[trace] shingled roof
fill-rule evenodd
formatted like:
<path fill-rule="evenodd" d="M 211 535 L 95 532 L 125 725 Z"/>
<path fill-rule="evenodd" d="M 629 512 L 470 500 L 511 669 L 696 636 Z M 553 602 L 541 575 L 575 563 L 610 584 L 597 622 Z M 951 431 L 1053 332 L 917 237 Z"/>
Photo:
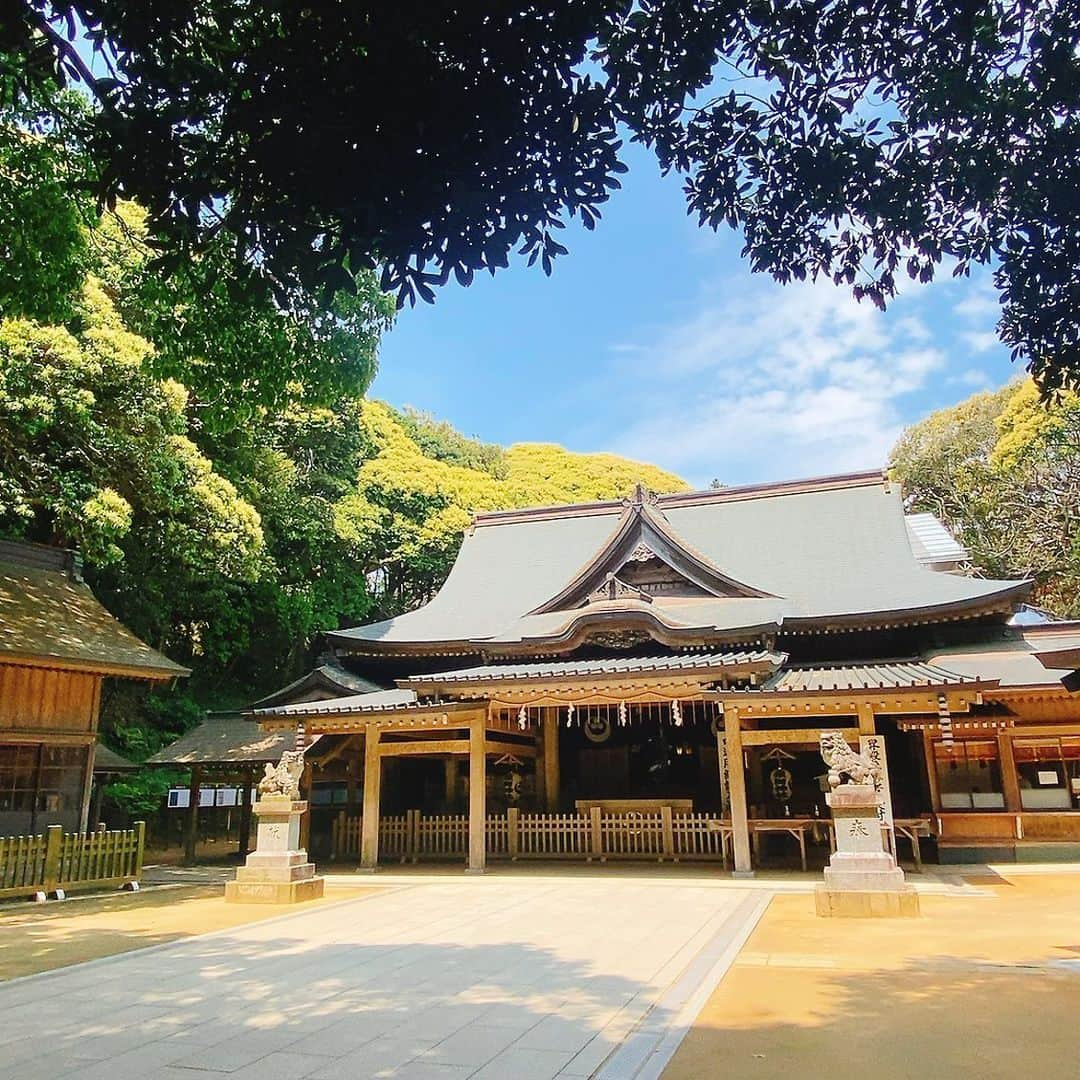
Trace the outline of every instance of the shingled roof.
<path fill-rule="evenodd" d="M 254 720 L 242 715 L 222 715 L 209 717 L 183 736 L 148 759 L 148 764 L 181 766 L 202 765 L 255 765 L 280 761 L 283 752 L 295 750 L 295 730 L 265 731 Z"/>
<path fill-rule="evenodd" d="M 444 587 L 429 604 L 397 618 L 328 635 L 333 644 L 346 652 L 487 650 L 500 643 L 555 644 L 566 638 L 568 621 L 605 616 L 604 603 L 583 605 L 573 588 L 586 583 L 600 553 L 618 554 L 636 542 L 629 516 L 640 517 L 638 537 L 650 535 L 645 527 L 662 520 L 664 549 L 653 553 L 667 564 L 699 562 L 721 585 L 710 592 L 706 574 L 698 578 L 703 590 L 695 604 L 673 599 L 623 598 L 610 614 L 630 612 L 649 631 L 675 623 L 673 640 L 696 628 L 704 640 L 748 641 L 763 633 L 880 624 L 900 624 L 954 618 L 992 609 L 1006 609 L 1030 590 L 1029 582 L 980 579 L 933 571 L 921 565 L 907 528 L 899 489 L 874 472 L 777 485 L 764 485 L 668 495 L 653 498 L 478 515 Z M 566 602 L 562 610 L 551 610 L 561 596 Z"/>
<path fill-rule="evenodd" d="M 188 669 L 178 665 L 137 638 L 104 608 L 78 574 L 77 561 L 71 552 L 42 546 L 0 542 L 0 661 L 42 663 L 65 669 L 83 670 L 144 679 L 168 679 L 189 674 Z"/>

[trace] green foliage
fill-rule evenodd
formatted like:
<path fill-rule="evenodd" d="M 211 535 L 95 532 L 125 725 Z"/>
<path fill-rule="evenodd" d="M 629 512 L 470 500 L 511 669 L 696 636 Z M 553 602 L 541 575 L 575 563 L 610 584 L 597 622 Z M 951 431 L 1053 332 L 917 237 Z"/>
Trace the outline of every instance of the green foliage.
<path fill-rule="evenodd" d="M 893 451 L 892 471 L 919 509 L 931 511 L 948 524 L 968 550 L 977 570 L 996 577 L 1031 577 L 1036 581 L 1035 602 L 1065 616 L 1080 616 L 1080 394 L 1065 393 L 1049 403 L 1043 402 L 1033 381 L 1023 380 L 994 393 L 980 393 L 956 406 L 935 413 L 907 430 Z"/>
<path fill-rule="evenodd" d="M 253 422 L 261 410 L 285 408 L 295 400 L 323 402 L 365 389 L 375 375 L 377 347 L 381 332 L 390 326 L 394 302 L 379 291 L 375 275 L 361 272 L 351 283 L 351 292 L 339 291 L 326 307 L 305 290 L 291 290 L 284 305 L 251 286 L 250 273 L 232 262 L 223 239 L 163 276 L 147 242 L 147 212 L 131 202 L 118 202 L 113 212 L 106 213 L 89 238 L 98 270 L 116 292 L 117 305 L 127 324 L 155 343 L 149 369 L 161 377 L 176 379 L 188 388 L 201 426 L 219 432 Z"/>
<path fill-rule="evenodd" d="M 98 195 L 134 197 L 151 210 L 165 270 L 202 273 L 190 252 L 259 270 L 235 280 L 247 290 L 270 289 L 285 308 L 293 290 L 353 291 L 356 271 L 381 266 L 383 286 L 404 301 L 433 300 L 435 287 L 505 267 L 515 251 L 547 271 L 567 249 L 556 237 L 570 215 L 592 228 L 623 171 L 621 132 L 652 149 L 662 168 L 682 174 L 689 209 L 703 226 L 739 229 L 750 266 L 783 282 L 824 276 L 883 307 L 903 276 L 927 282 L 946 264 L 965 275 L 973 264 L 992 264 L 1004 309 L 999 332 L 1047 388 L 1074 382 L 1080 371 L 1080 240 L 1075 193 L 1080 187 L 1080 9 L 1076 0 L 1004 0 L 988 5 L 941 0 L 720 3 L 677 0 L 409 4 L 396 0 L 300 5 L 201 0 L 185 4 L 21 1 L 0 21 L 0 100 L 21 101 L 81 81 L 97 106 L 82 124 L 82 138 L 102 167 L 93 180 Z M 105 60 L 94 74 L 81 59 L 88 40 Z"/>
<path fill-rule="evenodd" d="M 375 368 L 377 343 L 394 307 L 367 272 L 354 275 L 325 310 L 298 288 L 276 298 L 248 287 L 247 272 L 211 245 L 165 279 L 156 271 L 145 211 L 127 201 L 75 230 L 73 244 L 54 243 L 53 225 L 82 221 L 83 203 L 68 200 L 58 176 L 68 146 L 45 129 L 0 146 L 0 168 L 22 169 L 31 188 L 55 196 L 58 221 L 16 217 L 23 205 L 0 206 L 0 238 L 26 227 L 25 244 L 41 254 L 40 272 L 55 288 L 40 311 L 27 310 L 25 281 L 0 276 L 0 309 L 12 314 L 0 323 L 0 534 L 80 548 L 88 579 L 106 606 L 143 639 L 192 668 L 191 679 L 163 691 L 124 681 L 109 687 L 102 702 L 102 728 L 127 756 L 140 761 L 194 725 L 208 708 L 235 708 L 300 673 L 320 632 L 392 614 L 427 598 L 445 578 L 474 510 L 624 495 L 638 478 L 661 491 L 683 486 L 676 477 L 605 455 L 575 455 L 551 446 L 498 447 L 467 438 L 435 418 L 363 400 Z M 157 800 L 152 782 L 139 776 L 113 785 L 112 794 L 138 815 Z M 73 151 L 71 164 L 91 171 Z"/>
<path fill-rule="evenodd" d="M 336 529 L 367 554 L 364 569 L 372 574 L 382 612 L 389 615 L 428 599 L 447 576 L 474 511 L 620 498 L 628 494 L 638 480 L 659 492 L 685 490 L 685 483 L 669 472 L 607 454 L 576 454 L 551 444 L 518 444 L 503 452 L 494 470 L 489 464 L 492 455 L 476 454 L 474 468 L 460 463 L 471 452 L 487 449 L 442 426 L 434 427 L 441 440 L 432 457 L 430 420 L 421 430 L 421 440 L 412 436 L 415 422 L 378 402 L 367 402 L 363 410 L 363 423 L 374 451 L 360 468 L 355 490 L 337 502 Z"/>
<path fill-rule="evenodd" d="M 186 781 L 186 775 L 179 771 L 146 768 L 113 781 L 106 786 L 104 795 L 133 820 L 152 821 L 160 810 L 170 787 Z"/>
<path fill-rule="evenodd" d="M 35 111 L 8 111 L 0 115 L 0 255 L 0 317 L 23 317 L 47 322 L 64 321 L 72 316 L 72 299 L 77 293 L 89 264 L 86 224 L 93 219 L 93 205 L 85 189 L 87 179 L 80 156 L 72 153 L 52 127 L 48 134 L 39 131 Z M 71 107 L 73 95 L 59 95 L 49 105 L 58 120 Z"/>

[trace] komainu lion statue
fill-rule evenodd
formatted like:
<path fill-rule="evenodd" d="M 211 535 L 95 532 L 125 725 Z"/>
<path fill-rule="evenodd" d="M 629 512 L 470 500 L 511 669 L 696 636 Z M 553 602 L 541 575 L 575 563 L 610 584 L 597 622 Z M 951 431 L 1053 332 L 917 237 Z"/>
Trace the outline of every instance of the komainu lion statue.
<path fill-rule="evenodd" d="M 295 800 L 299 799 L 299 784 L 304 768 L 304 755 L 302 751 L 285 751 L 276 766 L 269 763 L 265 765 L 264 777 L 258 783 L 258 791 L 261 796 L 277 796 Z"/>
<path fill-rule="evenodd" d="M 852 784 L 861 784 L 874 785 L 877 778 L 877 768 L 869 759 L 851 749 L 843 734 L 838 730 L 820 732 L 820 753 L 828 769 L 828 782 L 831 789 L 839 787 L 846 777 Z"/>

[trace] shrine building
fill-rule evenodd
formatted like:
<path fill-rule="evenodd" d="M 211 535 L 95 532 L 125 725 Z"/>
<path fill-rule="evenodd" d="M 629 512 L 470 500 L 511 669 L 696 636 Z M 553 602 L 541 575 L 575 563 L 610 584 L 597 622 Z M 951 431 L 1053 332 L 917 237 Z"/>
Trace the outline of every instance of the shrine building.
<path fill-rule="evenodd" d="M 1031 583 L 978 578 L 964 572 L 964 552 L 931 515 L 905 515 L 901 490 L 878 471 L 804 481 L 655 496 L 640 488 L 627 500 L 478 514 L 443 588 L 422 608 L 388 620 L 326 635 L 333 655 L 319 680 L 302 680 L 249 712 L 264 731 L 293 731 L 306 752 L 305 783 L 312 810 L 310 843 L 316 858 L 356 859 L 372 869 L 380 859 L 461 858 L 473 872 L 500 858 L 716 860 L 744 873 L 760 862 L 827 856 L 830 826 L 818 740 L 822 729 L 840 730 L 852 745 L 887 762 L 882 827 L 917 850 L 931 841 L 942 861 L 1068 858 L 1080 851 L 1080 623 L 1016 624 Z"/>

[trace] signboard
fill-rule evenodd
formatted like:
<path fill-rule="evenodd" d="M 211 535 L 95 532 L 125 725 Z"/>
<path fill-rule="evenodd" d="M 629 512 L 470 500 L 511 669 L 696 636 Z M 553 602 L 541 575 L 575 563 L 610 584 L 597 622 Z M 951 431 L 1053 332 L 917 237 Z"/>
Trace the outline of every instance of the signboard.
<path fill-rule="evenodd" d="M 199 808 L 226 807 L 234 807 L 242 804 L 242 789 L 237 787 L 201 787 L 199 791 Z M 186 809 L 190 807 L 190 788 L 171 788 L 167 794 L 167 809 Z M 255 791 L 252 791 L 251 801 L 254 802 Z"/>
<path fill-rule="evenodd" d="M 880 823 L 892 831 L 894 822 L 886 755 L 885 738 L 879 735 L 859 735 L 859 752 L 874 764 L 876 769 L 875 790 L 878 797 L 878 814 Z"/>

